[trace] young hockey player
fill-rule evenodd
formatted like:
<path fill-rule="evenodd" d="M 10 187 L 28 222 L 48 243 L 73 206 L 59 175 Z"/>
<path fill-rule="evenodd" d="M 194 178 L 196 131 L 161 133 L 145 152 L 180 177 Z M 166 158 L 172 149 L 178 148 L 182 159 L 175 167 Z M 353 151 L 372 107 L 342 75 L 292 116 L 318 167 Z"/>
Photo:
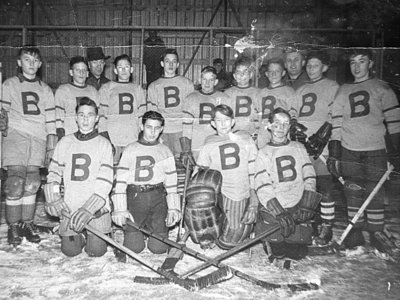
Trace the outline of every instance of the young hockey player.
<path fill-rule="evenodd" d="M 228 101 L 228 97 L 222 92 L 214 90 L 218 82 L 215 68 L 210 66 L 202 68 L 201 75 L 201 90 L 192 92 L 186 99 L 183 106 L 183 112 L 184 116 L 183 125 L 183 136 L 181 139 L 181 144 L 183 152 L 182 158 L 183 158 L 182 164 L 186 166 L 186 158 L 191 155 L 192 150 L 196 159 L 197 158 L 200 148 L 203 144 L 207 136 L 215 134 L 215 130 L 211 127 L 211 118 L 213 109 L 220 104 L 226 104 Z"/>
<path fill-rule="evenodd" d="M 216 129 L 217 134 L 209 136 L 200 151 L 197 163 L 199 167 L 213 169 L 221 172 L 222 176 L 222 200 L 220 204 L 225 216 L 222 232 L 217 243 L 221 248 L 226 249 L 234 247 L 248 237 L 253 228 L 252 224 L 256 221 L 258 205 L 258 200 L 254 188 L 254 165 L 257 154 L 257 148 L 250 136 L 244 132 L 233 133 L 232 129 L 235 124 L 235 120 L 233 110 L 227 105 L 222 104 L 215 107 L 213 111 L 211 124 Z"/>
<path fill-rule="evenodd" d="M 400 159 L 399 155 L 400 119 L 400 110 L 399 103 L 393 91 L 386 83 L 371 76 L 370 71 L 373 65 L 372 52 L 367 49 L 357 49 L 350 55 L 350 68 L 354 79 L 354 83 L 341 85 L 334 102 L 332 111 L 333 127 L 332 136 L 328 146 L 329 150 L 328 169 L 336 177 L 342 175 L 346 182 L 344 192 L 347 201 L 348 217 L 351 220 L 387 169 L 387 159 L 393 165 L 398 173 Z M 343 243 L 349 248 L 365 244 L 362 231 L 366 220 L 366 228 L 370 234 L 371 245 L 380 251 L 384 251 L 384 245 L 380 242 L 384 226 L 384 189 L 381 188 L 368 206 L 365 213 L 358 220 Z M 385 151 L 385 133 L 387 133 L 387 146 L 388 156 Z"/>
<path fill-rule="evenodd" d="M 305 148 L 302 144 L 288 139 L 290 124 L 290 114 L 281 108 L 277 108 L 271 113 L 269 128 L 271 132 L 271 141 L 257 153 L 256 165 L 255 185 L 260 204 L 259 217 L 256 224 L 256 233 L 259 234 L 277 224 L 280 225 L 281 230 L 267 237 L 271 247 L 273 258 L 284 258 L 299 259 L 304 258 L 307 253 L 307 244 L 311 243 L 312 228 L 310 223 L 320 199 L 316 191 L 316 180 L 315 172 Z"/>
<path fill-rule="evenodd" d="M 87 49 L 87 54 L 86 58 L 89 66 L 90 72 L 89 77 L 86 82 L 87 84 L 92 86 L 99 90 L 102 85 L 110 81 L 109 79 L 104 76 L 105 65 L 106 63 L 105 61 L 111 57 L 109 56 L 105 56 L 101 47 L 92 47 Z"/>
<path fill-rule="evenodd" d="M 306 60 L 305 54 L 301 51 L 296 50 L 290 48 L 285 54 L 285 65 L 287 73 L 284 79 L 285 84 L 291 87 L 296 90 L 305 83 L 309 81 L 309 79 L 306 73 L 303 69 L 305 62 L 305 58 Z"/>
<path fill-rule="evenodd" d="M 130 82 L 130 77 L 133 71 L 130 57 L 126 55 L 122 55 L 115 58 L 114 63 L 114 72 L 117 76 L 117 82 L 111 81 L 103 85 L 99 90 L 100 98 L 100 109 L 99 130 L 100 134 L 109 139 L 115 149 L 114 160 L 114 165 L 117 165 L 125 147 L 138 139 L 140 121 L 146 109 L 145 91 L 137 84 Z"/>
<path fill-rule="evenodd" d="M 292 87 L 286 85 L 281 81 L 286 72 L 283 60 L 278 58 L 267 60 L 265 73 L 269 82 L 269 86 L 260 90 L 256 109 L 259 115 L 260 121 L 260 128 L 258 136 L 258 146 L 260 149 L 268 143 L 270 139 L 270 133 L 266 127 L 270 115 L 275 108 L 280 107 L 290 112 L 292 117 L 296 117 L 297 113 L 295 109 L 295 92 Z"/>
<path fill-rule="evenodd" d="M 185 77 L 175 74 L 179 66 L 179 58 L 175 49 L 167 49 L 162 58 L 161 65 L 164 69 L 163 77 L 160 78 L 155 81 L 149 86 L 148 91 L 147 110 L 154 110 L 160 112 L 165 119 L 165 126 L 162 138 L 163 142 L 172 152 L 177 157 L 181 152 L 180 139 L 182 136 L 182 125 L 183 115 L 182 110 L 185 99 L 190 93 L 194 91 L 194 86 L 192 82 Z"/>
<path fill-rule="evenodd" d="M 66 135 L 72 134 L 78 130 L 75 118 L 76 116 L 76 106 L 82 97 L 87 97 L 95 101 L 98 106 L 99 104 L 99 99 L 97 90 L 92 86 L 86 84 L 86 80 L 88 76 L 88 66 L 86 60 L 80 56 L 75 56 L 71 58 L 69 65 L 69 74 L 72 78 L 72 82 L 60 85 L 55 93 L 56 113 L 56 120 L 57 134 L 59 139 Z"/>
<path fill-rule="evenodd" d="M 67 256 L 72 257 L 80 254 L 84 247 L 89 256 L 99 257 L 105 254 L 107 250 L 107 243 L 84 228 L 88 224 L 104 233 L 111 233 L 111 221 L 109 201 L 108 195 L 111 189 L 113 177 L 112 160 L 112 150 L 109 141 L 98 134 L 95 126 L 99 118 L 97 104 L 86 96 L 79 100 L 76 110 L 76 121 L 78 125 L 78 131 L 63 138 L 57 145 L 49 168 L 49 172 L 44 190 L 46 199 L 46 209 L 49 214 L 60 218 L 60 225 L 59 232 L 61 239 L 61 251 Z M 72 215 L 70 219 L 63 215 L 63 210 Z M 60 187 L 64 183 L 64 195 L 61 194 Z"/>
<path fill-rule="evenodd" d="M 164 127 L 164 118 L 158 112 L 148 111 L 143 115 L 141 127 L 142 133 L 138 141 L 128 145 L 122 155 L 117 171 L 117 183 L 112 199 L 114 206 L 112 217 L 114 223 L 120 226 L 125 226 L 127 217 L 138 224 L 164 237 L 168 237 L 168 227 L 172 226 L 181 219 L 180 197 L 177 193 L 177 177 L 173 155 L 167 146 L 158 141 Z M 127 226 L 124 230 L 124 245 L 138 254 L 146 248 L 145 236 L 133 227 Z M 147 247 L 152 253 L 161 254 L 167 252 L 168 246 L 159 240 L 149 237 Z M 125 255 L 122 255 L 118 260 L 125 261 Z"/>
<path fill-rule="evenodd" d="M 37 72 L 42 64 L 40 51 L 33 47 L 22 47 L 19 52 L 17 60 L 21 73 L 6 80 L 3 85 L 2 108 L 8 113 L 8 134 L 3 138 L 2 149 L 2 165 L 8 169 L 8 177 L 5 182 L 4 186 L 6 209 L 6 220 L 9 225 L 8 236 L 8 243 L 15 246 L 20 245 L 24 235 L 28 241 L 36 243 L 40 242 L 40 237 L 37 233 L 33 222 L 36 205 L 36 195 L 41 183 L 41 178 L 39 174 L 39 168 L 45 165 L 47 167 L 57 141 L 56 130 L 54 96 L 49 86 L 37 77 Z"/>
<path fill-rule="evenodd" d="M 233 67 L 233 76 L 237 85 L 228 88 L 225 92 L 230 99 L 230 103 L 228 105 L 233 109 L 235 118 L 235 126 L 234 131 L 240 130 L 246 132 L 251 136 L 255 135 L 258 127 L 258 119 L 256 110 L 258 93 L 259 93 L 259 89 L 250 85 L 250 81 L 254 74 L 254 68 L 252 60 L 248 57 L 242 56 L 237 59 Z"/>
<path fill-rule="evenodd" d="M 322 194 L 321 209 L 321 215 L 322 223 L 320 233 L 315 240 L 316 244 L 321 245 L 326 245 L 332 238 L 332 228 L 335 216 L 335 202 L 334 197 L 335 190 L 341 190 L 338 181 L 334 181 L 326 166 L 326 159 L 322 161 L 319 157 L 322 154 L 326 158 L 328 157 L 328 150 L 326 146 L 330 138 L 332 126 L 331 113 L 333 102 L 339 86 L 336 82 L 324 77 L 323 74 L 328 70 L 329 64 L 329 56 L 323 50 L 319 51 L 312 51 L 307 55 L 306 69 L 310 82 L 303 85 L 296 91 L 297 99 L 298 122 L 308 128 L 306 132 L 309 137 L 309 142 L 305 145 L 310 156 L 317 176 L 317 191 Z"/>

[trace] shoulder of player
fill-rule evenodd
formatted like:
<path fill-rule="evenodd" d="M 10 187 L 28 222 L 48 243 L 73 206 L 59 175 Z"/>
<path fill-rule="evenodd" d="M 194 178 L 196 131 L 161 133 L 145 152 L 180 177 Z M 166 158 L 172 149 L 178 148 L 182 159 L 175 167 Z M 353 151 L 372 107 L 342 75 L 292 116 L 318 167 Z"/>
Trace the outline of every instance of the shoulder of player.
<path fill-rule="evenodd" d="M 245 131 L 240 131 L 240 130 L 233 133 L 231 140 L 235 141 L 236 140 L 240 142 L 242 142 L 246 144 L 253 144 L 254 142 L 252 138 L 249 134 L 249 133 Z"/>
<path fill-rule="evenodd" d="M 192 92 L 187 95 L 186 99 L 191 101 L 195 101 L 200 98 L 201 94 L 200 91 L 196 90 Z"/>
<path fill-rule="evenodd" d="M 210 135 L 205 138 L 203 146 L 209 146 L 213 144 L 218 143 L 222 141 L 222 139 L 219 135 L 215 134 L 211 135 Z"/>

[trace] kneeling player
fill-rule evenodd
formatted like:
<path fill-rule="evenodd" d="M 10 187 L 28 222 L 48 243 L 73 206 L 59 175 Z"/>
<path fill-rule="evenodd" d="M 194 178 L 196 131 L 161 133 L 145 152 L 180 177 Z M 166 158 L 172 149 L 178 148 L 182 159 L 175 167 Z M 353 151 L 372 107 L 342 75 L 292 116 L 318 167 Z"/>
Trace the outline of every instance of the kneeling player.
<path fill-rule="evenodd" d="M 45 187 L 46 205 L 47 212 L 51 215 L 61 217 L 59 233 L 61 237 L 61 251 L 66 255 L 71 257 L 80 254 L 84 246 L 89 256 L 103 256 L 107 250 L 107 243 L 90 232 L 85 232 L 84 229 L 87 224 L 104 233 L 111 233 L 111 220 L 108 195 L 111 189 L 113 177 L 112 160 L 112 150 L 111 145 L 107 139 L 99 135 L 95 127 L 98 120 L 98 110 L 96 102 L 84 96 L 79 102 L 76 109 L 76 121 L 78 125 L 78 131 L 62 138 L 56 147 L 54 155 L 49 168 L 49 173 Z M 63 215 L 63 210 L 72 214 L 71 220 Z M 60 192 L 60 187 L 62 180 L 64 184 L 64 196 Z"/>
<path fill-rule="evenodd" d="M 169 148 L 158 141 L 164 127 L 164 118 L 159 112 L 149 111 L 143 115 L 141 127 L 142 132 L 138 141 L 128 145 L 122 155 L 117 171 L 117 182 L 112 199 L 114 206 L 112 218 L 116 225 L 125 226 L 127 217 L 138 224 L 164 237 L 168 237 L 168 228 L 180 220 L 181 216 L 180 205 L 180 198 L 177 192 L 177 176 L 173 154 Z M 145 238 L 142 232 L 128 225 L 124 231 L 124 245 L 136 253 L 143 251 L 145 247 Z M 160 241 L 150 237 L 147 244 L 148 249 L 155 254 L 162 254 L 168 250 L 168 246 Z M 121 256 L 120 260 L 125 262 L 125 257 Z"/>
<path fill-rule="evenodd" d="M 257 149 L 254 142 L 248 133 L 242 132 L 233 133 L 232 129 L 235 123 L 233 110 L 228 105 L 219 105 L 213 108 L 211 125 L 217 130 L 217 134 L 208 137 L 200 151 L 197 163 L 200 166 L 220 171 L 222 175 L 222 202 L 220 205 L 225 215 L 221 236 L 219 238 L 218 245 L 225 249 L 234 247 L 248 237 L 252 229 L 252 225 L 256 220 L 258 205 L 258 200 L 254 190 L 254 164 L 257 153 Z"/>
<path fill-rule="evenodd" d="M 290 126 L 290 114 L 281 108 L 277 108 L 271 114 L 269 128 L 272 136 L 270 142 L 259 151 L 256 161 L 255 187 L 261 204 L 259 215 L 256 225 L 256 233 L 259 234 L 277 224 L 281 226 L 281 230 L 267 237 L 266 241 L 270 242 L 272 255 L 277 258 L 287 257 L 293 259 L 302 259 L 307 253 L 307 244 L 311 243 L 312 228 L 310 222 L 320 201 L 320 197 L 316 192 L 316 175 L 305 148 L 301 143 L 288 140 L 288 134 Z"/>

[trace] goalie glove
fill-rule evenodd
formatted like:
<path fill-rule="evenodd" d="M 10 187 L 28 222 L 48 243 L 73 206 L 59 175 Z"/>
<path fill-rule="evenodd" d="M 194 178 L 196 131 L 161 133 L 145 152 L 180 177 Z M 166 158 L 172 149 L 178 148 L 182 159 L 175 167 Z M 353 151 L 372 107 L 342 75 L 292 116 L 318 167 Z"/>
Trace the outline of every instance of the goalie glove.
<path fill-rule="evenodd" d="M 189 138 L 185 137 L 181 137 L 180 139 L 180 143 L 182 151 L 180 155 L 180 160 L 184 167 L 189 166 L 187 167 L 192 168 L 197 165 L 196 164 L 196 163 L 191 150 L 191 141 Z"/>
<path fill-rule="evenodd" d="M 290 131 L 289 129 L 290 139 L 293 141 L 297 141 L 303 144 L 305 144 L 307 139 L 307 134 L 306 136 L 305 132 L 307 129 L 307 127 L 302 124 L 298 123 L 296 119 L 292 119 L 290 123 Z"/>
<path fill-rule="evenodd" d="M 181 220 L 182 216 L 181 209 L 181 205 L 180 198 L 179 194 L 171 193 L 173 194 L 168 194 L 166 198 L 168 209 L 166 220 L 166 226 L 169 227 L 173 226 L 175 224 Z"/>
<path fill-rule="evenodd" d="M 72 214 L 70 222 L 70 228 L 79 234 L 94 217 L 95 213 L 101 209 L 105 204 L 105 199 L 101 197 L 94 193 L 85 203 L 84 205 Z"/>
<path fill-rule="evenodd" d="M 275 217 L 281 228 L 281 233 L 283 237 L 287 237 L 294 233 L 295 229 L 295 224 L 294 220 L 292 216 L 287 210 L 283 208 L 277 199 L 278 198 L 272 198 L 266 203 L 266 207 L 269 212 Z"/>
<path fill-rule="evenodd" d="M 127 203 L 126 194 L 115 194 L 111 197 L 113 205 L 112 220 L 116 225 L 123 227 L 126 223 L 126 219 L 130 219 L 134 223 L 134 219 L 130 212 L 128 211 L 127 207 Z"/>
<path fill-rule="evenodd" d="M 327 166 L 328 170 L 333 176 L 337 178 L 341 177 L 340 170 L 341 150 L 341 145 L 340 141 L 336 140 L 333 140 L 329 142 L 328 146 L 329 152 L 329 156 L 327 160 Z"/>
<path fill-rule="evenodd" d="M 322 153 L 330 138 L 332 131 L 332 124 L 325 122 L 318 130 L 317 132 L 310 136 L 306 144 L 306 148 L 309 155 L 313 157 L 316 160 Z"/>
<path fill-rule="evenodd" d="M 45 167 L 48 168 L 50 164 L 51 159 L 54 153 L 55 148 L 58 141 L 58 139 L 57 135 L 53 134 L 49 134 L 48 136 L 47 134 L 46 144 L 46 148 L 45 163 Z"/>
<path fill-rule="evenodd" d="M 296 209 L 294 213 L 293 212 L 293 217 L 296 223 L 303 223 L 313 218 L 316 212 L 316 210 L 321 200 L 321 195 L 318 193 L 313 191 L 305 190 L 304 190 L 302 198 L 296 206 Z"/>
<path fill-rule="evenodd" d="M 8 115 L 7 111 L 2 108 L 1 107 L 0 114 L 0 131 L 1 131 L 3 136 L 7 136 L 8 124 Z"/>
<path fill-rule="evenodd" d="M 46 201 L 45 205 L 45 209 L 48 214 L 55 217 L 60 217 L 58 218 L 63 219 L 62 211 L 64 210 L 68 213 L 70 213 L 70 209 L 64 201 L 63 197 L 61 195 L 60 190 L 60 186 L 59 184 L 55 182 L 51 182 L 44 185 L 44 193 Z"/>

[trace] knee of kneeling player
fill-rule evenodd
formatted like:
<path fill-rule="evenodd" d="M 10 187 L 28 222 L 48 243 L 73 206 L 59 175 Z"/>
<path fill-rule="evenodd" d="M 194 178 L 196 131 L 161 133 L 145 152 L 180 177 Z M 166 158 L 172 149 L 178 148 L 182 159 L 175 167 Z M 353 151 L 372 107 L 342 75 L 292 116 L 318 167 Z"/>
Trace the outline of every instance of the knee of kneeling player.
<path fill-rule="evenodd" d="M 25 196 L 36 195 L 36 194 L 40 187 L 41 183 L 41 178 L 39 172 L 28 172 L 27 175 L 25 184 L 24 189 L 24 194 Z"/>
<path fill-rule="evenodd" d="M 5 183 L 4 189 L 7 199 L 11 200 L 15 200 L 19 199 L 23 196 L 24 192 L 25 181 L 26 179 L 22 177 L 14 175 L 9 175 Z"/>
<path fill-rule="evenodd" d="M 166 253 L 169 247 L 166 244 L 151 237 L 150 236 L 148 243 L 148 248 L 152 253 L 157 254 L 161 254 Z"/>
<path fill-rule="evenodd" d="M 144 250 L 146 245 L 145 246 L 144 235 L 140 232 L 132 232 L 126 231 L 124 235 L 124 246 L 125 246 L 131 250 L 136 253 L 140 253 Z"/>
<path fill-rule="evenodd" d="M 73 257 L 79 255 L 82 251 L 84 244 L 83 245 L 83 240 L 81 237 L 77 236 L 64 236 L 62 237 L 61 238 L 61 252 L 65 255 L 69 257 Z"/>

